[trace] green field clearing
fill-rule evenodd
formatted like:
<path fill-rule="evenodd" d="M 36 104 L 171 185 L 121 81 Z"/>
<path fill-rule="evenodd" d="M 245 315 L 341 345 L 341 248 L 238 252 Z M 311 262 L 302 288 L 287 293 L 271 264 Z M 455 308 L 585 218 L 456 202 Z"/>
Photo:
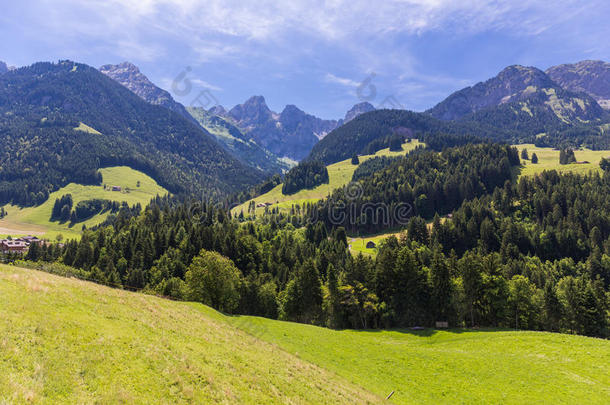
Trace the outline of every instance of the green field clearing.
<path fill-rule="evenodd" d="M 447 330 L 338 331 L 312 326 L 245 316 L 226 316 L 200 304 L 171 301 L 143 294 L 113 289 L 91 283 L 12 266 L 0 265 L 0 395 L 0 403 L 211 403 L 289 403 L 293 404 L 328 403 L 529 403 L 604 404 L 610 394 L 610 342 L 600 339 L 540 332 Z M 394 390 L 391 401 L 382 400 Z"/>
<path fill-rule="evenodd" d="M 283 210 L 290 210 L 291 206 L 295 204 L 302 204 L 306 202 L 315 202 L 327 196 L 334 190 L 344 186 L 349 183 L 357 166 L 351 164 L 351 159 L 347 159 L 327 166 L 329 177 L 329 183 L 320 185 L 312 189 L 306 189 L 290 195 L 284 195 L 282 192 L 282 184 L 278 185 L 267 193 L 252 199 L 257 203 L 269 203 L 274 204 L 268 208 L 278 207 Z M 397 156 L 402 155 L 418 146 L 423 144 L 414 139 L 412 142 L 404 143 L 401 151 L 391 151 L 387 148 L 379 151 L 373 155 L 364 155 L 359 157 L 360 163 L 376 156 Z M 243 209 L 244 215 L 248 214 L 247 210 L 250 200 L 232 209 L 232 213 L 237 216 Z M 256 209 L 256 214 L 259 215 L 266 209 L 261 207 Z"/>
<path fill-rule="evenodd" d="M 398 238 L 401 233 L 399 232 L 390 232 L 381 234 L 359 237 L 348 237 L 348 241 L 349 249 L 351 253 L 356 255 L 359 253 L 375 257 L 380 243 L 384 240 L 393 235 Z M 367 248 L 366 245 L 370 240 L 377 246 L 374 248 Z"/>
<path fill-rule="evenodd" d="M 552 148 L 539 148 L 532 144 L 513 145 L 518 148 L 520 154 L 522 149 L 526 148 L 530 158 L 534 152 L 540 161 L 536 164 L 532 164 L 530 160 L 521 160 L 524 167 L 520 170 L 520 176 L 529 176 L 541 173 L 546 170 L 556 170 L 559 172 L 570 172 L 582 174 L 586 174 L 592 171 L 597 172 L 601 172 L 599 165 L 600 160 L 604 157 L 610 157 L 610 151 L 606 150 L 598 151 L 594 151 L 587 149 L 583 149 L 575 150 L 576 159 L 580 162 L 588 161 L 590 163 L 579 164 L 559 165 L 559 158 L 560 151 Z"/>
<path fill-rule="evenodd" d="M 9 215 L 0 220 L 0 235 L 37 235 L 46 238 L 53 239 L 60 233 L 67 238 L 79 238 L 83 223 L 88 227 L 96 225 L 104 221 L 108 213 L 98 215 L 70 228 L 69 223 L 49 222 L 55 200 L 66 194 L 72 194 L 74 206 L 80 201 L 95 199 L 103 199 L 121 202 L 125 201 L 130 205 L 141 204 L 144 208 L 151 199 L 158 195 L 167 195 L 167 190 L 157 184 L 155 180 L 141 172 L 137 171 L 125 166 L 100 168 L 103 179 L 103 184 L 122 187 L 122 192 L 104 190 L 103 186 L 87 186 L 71 183 L 59 190 L 50 194 L 49 199 L 44 203 L 35 207 L 20 208 L 12 205 L 3 206 Z M 136 187 L 139 180 L 141 187 Z M 124 191 L 129 188 L 129 192 Z"/>
<path fill-rule="evenodd" d="M 97 135 L 101 135 L 101 133 L 95 129 L 87 125 L 82 122 L 80 122 L 78 127 L 75 127 L 74 130 L 88 133 Z"/>

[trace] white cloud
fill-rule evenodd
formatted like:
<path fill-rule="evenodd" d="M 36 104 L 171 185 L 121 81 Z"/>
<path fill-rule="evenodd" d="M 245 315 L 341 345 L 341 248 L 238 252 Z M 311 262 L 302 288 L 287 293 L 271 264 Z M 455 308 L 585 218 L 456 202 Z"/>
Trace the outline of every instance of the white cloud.
<path fill-rule="evenodd" d="M 490 30 L 508 30 L 517 35 L 536 35 L 586 9 L 595 9 L 595 0 L 585 5 L 575 0 L 538 0 L 523 2 L 511 0 L 390 0 L 374 3 L 369 0 L 294 0 L 290 2 L 259 0 L 96 0 L 85 2 L 70 0 L 55 0 L 46 4 L 50 12 L 40 22 L 44 24 L 52 24 L 69 32 L 74 29 L 79 33 L 99 36 L 128 35 L 133 38 L 138 31 L 149 29 L 178 37 L 204 49 L 218 53 L 218 38 L 230 38 L 251 41 L 281 42 L 283 36 L 289 33 L 296 33 L 329 41 L 335 41 L 401 33 L 418 34 L 435 30 L 448 30 L 458 33 L 475 33 Z M 235 52 L 234 48 L 227 48 L 226 52 Z"/>
<path fill-rule="evenodd" d="M 222 91 L 222 88 L 209 83 L 201 79 L 197 78 L 193 79 L 191 79 L 191 82 L 196 85 L 203 88 L 216 91 Z"/>
<path fill-rule="evenodd" d="M 326 82 L 338 84 L 348 87 L 358 87 L 361 83 L 351 79 L 350 79 L 337 76 L 331 73 L 327 73 L 324 78 Z"/>

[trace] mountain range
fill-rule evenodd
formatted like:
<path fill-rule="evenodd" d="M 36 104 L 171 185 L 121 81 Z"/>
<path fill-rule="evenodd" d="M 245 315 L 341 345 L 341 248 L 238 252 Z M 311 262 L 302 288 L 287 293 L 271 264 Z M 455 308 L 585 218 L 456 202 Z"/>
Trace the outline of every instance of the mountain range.
<path fill-rule="evenodd" d="M 396 110 L 379 110 L 362 114 L 356 119 L 336 129 L 315 145 L 308 158 L 331 163 L 388 146 L 390 135 L 410 136 L 437 133 L 460 135 L 470 135 L 502 141 L 520 143 L 527 142 L 550 146 L 568 145 L 577 146 L 585 145 L 590 148 L 603 148 L 610 145 L 602 124 L 610 123 L 610 114 L 601 107 L 597 100 L 604 102 L 610 82 L 610 63 L 587 61 L 571 65 L 562 65 L 551 68 L 545 72 L 537 68 L 515 65 L 505 68 L 495 77 L 457 91 L 424 113 Z"/>
<path fill-rule="evenodd" d="M 610 123 L 610 113 L 601 107 L 609 99 L 610 63 L 589 61 L 552 67 L 545 72 L 534 67 L 510 66 L 491 79 L 457 91 L 426 112 L 419 113 L 402 110 L 376 110 L 368 103 L 357 104 L 340 120 L 325 120 L 306 113 L 294 105 L 288 105 L 279 113 L 272 111 L 262 96 L 255 96 L 229 110 L 219 105 L 209 109 L 184 107 L 167 92 L 156 86 L 132 64 L 104 65 L 99 70 L 71 61 L 55 63 L 40 63 L 16 69 L 0 64 L 0 135 L 0 201 L 26 205 L 42 202 L 50 192 L 68 183 L 95 184 L 100 181 L 97 170 L 105 165 L 127 165 L 145 172 L 173 193 L 202 193 L 219 196 L 257 183 L 270 174 L 284 171 L 297 161 L 308 157 L 329 163 L 385 147 L 392 136 L 410 137 L 429 134 L 469 135 L 509 142 L 528 142 L 553 146 L 569 145 L 599 148 L 610 145 L 603 124 Z"/>
<path fill-rule="evenodd" d="M 263 96 L 253 96 L 243 103 L 235 106 L 228 111 L 222 106 L 214 106 L 208 112 L 222 117 L 234 124 L 246 135 L 260 145 L 278 156 L 287 157 L 297 161 L 302 160 L 319 140 L 325 137 L 328 133 L 361 114 L 375 109 L 371 104 L 366 102 L 355 105 L 347 112 L 344 119 L 334 120 L 325 120 L 306 113 L 294 105 L 287 105 L 280 114 L 269 109 Z"/>
<path fill-rule="evenodd" d="M 244 189 L 263 180 L 263 173 L 243 164 L 220 146 L 211 135 L 183 116 L 167 108 L 148 103 L 123 86 L 90 66 L 68 61 L 57 63 L 39 63 L 0 74 L 0 205 L 9 202 L 21 205 L 32 205 L 44 202 L 49 193 L 71 182 L 83 184 L 99 184 L 101 179 L 97 169 L 107 166 L 125 165 L 144 172 L 173 193 L 216 197 Z"/>
<path fill-rule="evenodd" d="M 488 80 L 455 92 L 427 112 L 434 117 L 445 120 L 468 119 L 478 118 L 474 114 L 490 109 L 501 107 L 505 110 L 510 110 L 514 112 L 515 118 L 520 115 L 528 115 L 541 123 L 541 116 L 546 116 L 544 121 L 548 121 L 548 117 L 554 117 L 558 124 L 562 122 L 569 124 L 592 121 L 601 118 L 603 111 L 592 96 L 583 92 L 578 93 L 565 89 L 554 81 L 549 75 L 537 68 L 514 65 L 504 69 L 496 76 Z M 479 114 L 478 121 L 482 121 L 486 118 L 483 114 Z M 498 122 L 490 119 L 486 119 L 491 123 Z"/>
<path fill-rule="evenodd" d="M 307 155 L 317 141 L 334 129 L 349 121 L 362 113 L 375 110 L 370 103 L 355 104 L 346 114 L 344 119 L 334 120 L 325 120 L 306 113 L 293 105 L 287 105 L 280 114 L 270 111 L 263 96 L 255 96 L 227 111 L 223 106 L 217 105 L 204 112 L 202 107 L 185 107 L 173 99 L 171 94 L 155 85 L 133 63 L 123 62 L 116 65 L 104 65 L 98 70 L 120 83 L 149 103 L 163 106 L 182 115 L 196 123 L 216 137 L 217 141 L 246 164 L 260 169 L 266 172 L 280 172 L 291 166 L 284 158 L 298 162 Z"/>

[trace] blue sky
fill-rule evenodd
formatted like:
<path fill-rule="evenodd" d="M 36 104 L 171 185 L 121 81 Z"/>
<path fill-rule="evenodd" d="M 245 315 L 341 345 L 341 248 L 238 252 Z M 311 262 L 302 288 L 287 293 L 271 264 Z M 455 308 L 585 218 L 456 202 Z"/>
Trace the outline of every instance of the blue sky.
<path fill-rule="evenodd" d="M 279 113 L 286 104 L 295 104 L 304 110 L 324 118 L 339 118 L 355 103 L 366 100 L 377 106 L 382 104 L 420 111 L 430 107 L 454 91 L 493 76 L 507 65 L 520 64 L 546 68 L 553 65 L 588 59 L 610 60 L 610 2 L 606 0 L 580 1 L 503 1 L 391 0 L 375 2 L 368 0 L 294 1 L 205 0 L 24 0 L 4 3 L 0 21 L 0 59 L 16 67 L 39 61 L 73 60 L 96 66 L 128 60 L 139 66 L 152 81 L 171 92 L 184 104 L 206 105 L 212 99 L 229 108 L 252 95 L 264 95 L 270 107 Z M 192 85 L 191 92 L 183 92 L 185 81 L 175 82 L 182 72 Z"/>

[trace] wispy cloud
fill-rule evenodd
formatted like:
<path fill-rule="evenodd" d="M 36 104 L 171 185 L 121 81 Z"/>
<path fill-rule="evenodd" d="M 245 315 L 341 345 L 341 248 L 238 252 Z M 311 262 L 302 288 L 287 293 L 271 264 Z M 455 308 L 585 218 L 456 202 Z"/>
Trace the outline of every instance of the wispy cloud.
<path fill-rule="evenodd" d="M 303 93 L 300 99 L 312 101 L 314 97 L 356 97 L 354 89 L 369 72 L 376 72 L 375 84 L 380 94 L 404 95 L 405 104 L 412 105 L 409 100 L 428 100 L 484 78 L 472 75 L 472 69 L 458 72 L 455 66 L 479 63 L 495 68 L 493 38 L 502 38 L 504 48 L 510 52 L 508 63 L 547 62 L 531 52 L 525 60 L 514 60 L 526 53 L 513 45 L 521 44 L 523 49 L 536 41 L 545 54 L 552 55 L 561 63 L 563 58 L 591 50 L 593 56 L 602 57 L 610 52 L 610 27 L 604 22 L 610 8 L 607 0 L 530 0 L 522 2 L 510 0 L 389 0 L 373 3 L 369 0 L 293 0 L 289 2 L 265 0 L 29 0 L 25 2 L 7 2 L 0 17 L 0 35 L 4 38 L 16 38 L 6 48 L 13 51 L 0 56 L 15 61 L 68 58 L 100 64 L 127 59 L 134 63 L 146 65 L 153 79 L 172 76 L 191 65 L 194 77 L 204 77 L 198 87 L 220 91 L 219 83 L 228 97 L 239 89 L 241 99 L 255 93 L 268 93 L 270 84 L 277 85 L 283 94 Z M 442 45 L 479 38 L 457 53 L 450 48 L 438 49 L 438 37 Z M 444 65 L 432 70 L 428 64 L 432 61 L 443 60 Z M 457 62 L 464 52 L 478 61 L 464 60 Z M 550 50 L 543 45 L 554 41 L 555 47 Z M 565 51 L 570 47 L 580 49 L 579 53 Z M 417 101 L 418 107 L 427 103 Z"/>
<path fill-rule="evenodd" d="M 222 88 L 215 85 L 209 83 L 203 80 L 198 78 L 193 78 L 195 79 L 191 79 L 191 82 L 196 85 L 203 88 L 216 91 L 222 91 Z"/>
<path fill-rule="evenodd" d="M 333 83 L 348 87 L 358 87 L 360 84 L 360 82 L 347 78 L 340 77 L 335 75 L 331 73 L 327 73 L 324 78 L 325 82 Z"/>

